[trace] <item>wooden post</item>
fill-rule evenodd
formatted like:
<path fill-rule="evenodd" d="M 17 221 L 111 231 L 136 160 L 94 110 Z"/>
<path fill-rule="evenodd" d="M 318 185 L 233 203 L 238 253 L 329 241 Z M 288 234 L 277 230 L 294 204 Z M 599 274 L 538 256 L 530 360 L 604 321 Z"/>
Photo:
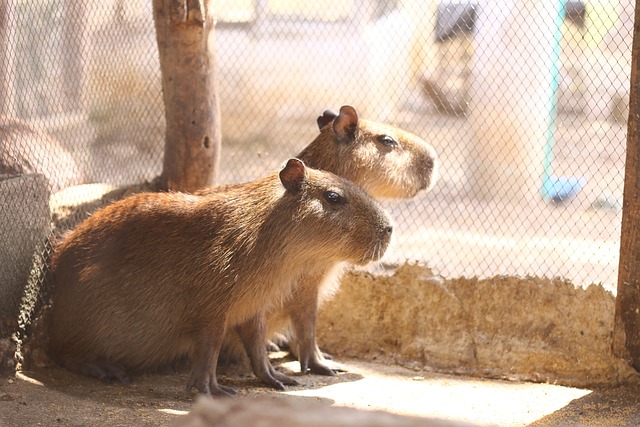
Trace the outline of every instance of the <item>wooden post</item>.
<path fill-rule="evenodd" d="M 63 58 L 63 71 L 65 78 L 62 82 L 64 89 L 64 94 L 66 95 L 65 104 L 84 113 L 85 109 L 84 95 L 85 93 L 85 68 L 89 61 L 87 53 L 87 6 L 84 1 L 70 0 L 66 0 L 64 5 L 63 50 L 68 53 Z"/>
<path fill-rule="evenodd" d="M 212 0 L 153 0 L 154 16 L 162 77 L 162 83 L 166 122 L 166 133 L 163 171 L 161 177 L 161 186 L 168 190 L 191 192 L 214 183 L 217 176 L 221 141 L 220 116 L 215 48 L 215 24 Z"/>
<path fill-rule="evenodd" d="M 15 105 L 16 101 L 15 90 L 15 59 L 16 55 L 15 30 L 15 10 L 16 4 L 12 1 L 4 1 L 0 3 L 0 57 L 3 58 L 0 62 L 0 92 L 0 115 L 6 115 L 10 116 L 15 115 Z"/>
<path fill-rule="evenodd" d="M 627 360 L 636 370 L 640 370 L 640 132 L 640 76 L 638 72 L 640 57 L 640 4 L 636 3 L 632 55 L 627 145 L 621 239 L 618 285 L 615 313 L 613 348 L 614 354 Z"/>

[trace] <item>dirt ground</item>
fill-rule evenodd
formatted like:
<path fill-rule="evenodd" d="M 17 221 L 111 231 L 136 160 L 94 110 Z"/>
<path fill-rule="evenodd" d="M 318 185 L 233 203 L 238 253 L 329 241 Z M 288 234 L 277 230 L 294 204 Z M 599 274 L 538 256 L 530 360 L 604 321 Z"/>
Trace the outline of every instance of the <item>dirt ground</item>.
<path fill-rule="evenodd" d="M 412 370 L 395 366 L 353 360 L 340 360 L 348 371 L 335 377 L 299 376 L 300 386 L 290 387 L 284 393 L 261 387 L 257 380 L 240 367 L 235 367 L 220 375 L 220 381 L 235 388 L 239 399 L 262 397 L 288 400 L 293 406 L 297 402 L 312 402 L 325 408 L 342 406 L 366 410 L 379 410 L 407 416 L 427 417 L 431 419 L 467 422 L 478 425 L 520 426 L 529 425 L 578 425 L 628 426 L 640 424 L 640 385 L 632 384 L 611 388 L 584 389 L 545 384 L 477 379 Z M 155 426 L 172 425 L 178 417 L 192 408 L 196 396 L 185 393 L 186 372 L 138 376 L 130 386 L 106 385 L 92 379 L 79 376 L 58 368 L 49 368 L 33 372 L 23 372 L 9 378 L 0 378 L 0 425 L 4 427 L 23 426 Z M 282 370 L 295 370 L 297 363 L 282 357 L 274 360 Z"/>

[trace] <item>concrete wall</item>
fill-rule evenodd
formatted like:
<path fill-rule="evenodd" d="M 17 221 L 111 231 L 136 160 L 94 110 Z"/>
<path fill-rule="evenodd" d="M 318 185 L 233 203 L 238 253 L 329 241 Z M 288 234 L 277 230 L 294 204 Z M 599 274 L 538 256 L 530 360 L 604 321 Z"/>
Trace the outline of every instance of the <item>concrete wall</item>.
<path fill-rule="evenodd" d="M 40 265 L 34 264 L 36 252 L 44 250 L 44 245 L 50 226 L 48 182 L 43 175 L 31 174 L 18 176 L 0 175 L 0 200 L 3 204 L 0 208 L 0 370 L 13 367 L 13 355 L 14 347 L 9 337 L 18 330 L 18 312 L 25 288 L 35 265 L 35 274 Z"/>
<path fill-rule="evenodd" d="M 624 361 L 615 357 L 611 351 L 614 307 L 614 296 L 597 284 L 584 289 L 561 279 L 502 277 L 480 280 L 474 278 L 446 279 L 435 275 L 427 268 L 406 264 L 389 274 L 376 276 L 363 272 L 348 273 L 337 296 L 322 309 L 319 324 L 319 346 L 330 354 L 369 359 L 444 372 L 490 377 L 548 382 L 576 386 L 619 383 L 635 373 Z"/>

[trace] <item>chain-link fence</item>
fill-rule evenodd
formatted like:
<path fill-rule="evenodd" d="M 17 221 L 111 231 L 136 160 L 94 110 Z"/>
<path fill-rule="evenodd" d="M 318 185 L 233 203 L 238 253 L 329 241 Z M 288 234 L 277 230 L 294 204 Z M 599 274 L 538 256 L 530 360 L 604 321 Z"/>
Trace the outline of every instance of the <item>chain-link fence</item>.
<path fill-rule="evenodd" d="M 316 137 L 313 119 L 326 107 L 338 108 L 346 103 L 356 106 L 362 117 L 391 123 L 421 136 L 436 147 L 441 161 L 440 180 L 432 192 L 408 201 L 387 203 L 398 223 L 396 244 L 386 258 L 387 262 L 419 261 L 448 277 L 508 275 L 563 276 L 579 284 L 602 283 L 614 290 L 617 273 L 634 3 L 630 1 L 503 1 L 338 1 L 317 3 L 280 0 L 219 2 L 218 44 L 223 118 L 223 182 L 256 177 Z"/>
<path fill-rule="evenodd" d="M 566 277 L 581 285 L 600 282 L 613 290 L 617 273 L 634 3 L 630 0 L 554 1 L 338 0 L 219 0 L 216 5 L 218 21 L 216 32 L 223 134 L 221 183 L 247 181 L 276 168 L 317 136 L 316 118 L 326 107 L 336 110 L 346 104 L 356 107 L 361 117 L 392 124 L 421 136 L 436 148 L 441 164 L 439 181 L 432 191 L 410 200 L 386 202 L 397 222 L 396 241 L 385 259 L 388 264 L 417 261 L 446 276 L 540 275 Z M 151 180 L 161 172 L 164 141 L 164 121 L 158 56 L 150 0 L 40 0 L 8 0 L 0 4 L 0 112 L 0 192 L 0 271 L 7 280 L 26 281 L 33 261 L 32 252 L 51 231 L 42 214 L 51 208 L 54 216 L 111 188 Z"/>

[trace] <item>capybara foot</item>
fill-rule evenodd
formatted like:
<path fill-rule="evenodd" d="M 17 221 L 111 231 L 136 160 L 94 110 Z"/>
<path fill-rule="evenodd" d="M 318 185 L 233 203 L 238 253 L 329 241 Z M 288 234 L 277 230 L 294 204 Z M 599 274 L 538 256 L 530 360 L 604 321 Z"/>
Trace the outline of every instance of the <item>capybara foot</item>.
<path fill-rule="evenodd" d="M 290 349 L 289 340 L 285 335 L 279 333 L 275 333 L 269 342 L 270 343 L 274 344 L 276 346 L 282 351 Z"/>
<path fill-rule="evenodd" d="M 329 376 L 335 376 L 335 372 L 332 368 L 325 364 L 321 362 L 317 361 L 311 361 L 304 365 L 301 361 L 301 372 L 304 374 L 310 373 L 318 375 Z"/>
<path fill-rule="evenodd" d="M 110 384 L 115 380 L 127 385 L 131 383 L 131 379 L 123 367 L 115 363 L 104 361 L 98 361 L 94 362 L 88 363 L 83 367 L 80 367 L 79 371 L 86 375 L 97 378 L 105 384 Z"/>
<path fill-rule="evenodd" d="M 298 381 L 276 370 L 269 363 L 268 369 L 261 372 L 256 373 L 256 375 L 262 382 L 275 389 L 281 391 L 285 391 L 285 385 L 299 385 Z"/>
<path fill-rule="evenodd" d="M 236 395 L 236 391 L 233 388 L 221 385 L 218 384 L 219 389 L 221 390 L 228 395 L 233 397 L 234 396 Z M 213 391 L 212 389 L 212 393 L 213 395 Z"/>
<path fill-rule="evenodd" d="M 273 341 L 269 340 L 268 342 L 267 340 L 266 348 L 268 352 L 280 352 L 281 350 L 281 348 Z"/>
<path fill-rule="evenodd" d="M 297 380 L 291 377 L 276 370 L 274 369 L 276 368 L 271 367 L 271 375 L 275 378 L 282 383 L 286 385 L 290 385 L 295 386 L 300 384 Z"/>
<path fill-rule="evenodd" d="M 232 397 L 236 394 L 235 390 L 229 387 L 224 386 L 220 385 L 215 382 L 207 381 L 206 379 L 191 377 L 188 382 L 186 388 L 187 391 L 190 392 L 194 389 L 196 389 L 198 393 L 215 397 Z"/>
<path fill-rule="evenodd" d="M 330 362 L 323 359 L 312 358 L 307 360 L 301 359 L 300 361 L 301 369 L 301 373 L 304 374 L 310 373 L 313 374 L 327 376 L 334 376 L 338 372 L 347 372 L 347 368 L 338 363 L 334 362 Z"/>

